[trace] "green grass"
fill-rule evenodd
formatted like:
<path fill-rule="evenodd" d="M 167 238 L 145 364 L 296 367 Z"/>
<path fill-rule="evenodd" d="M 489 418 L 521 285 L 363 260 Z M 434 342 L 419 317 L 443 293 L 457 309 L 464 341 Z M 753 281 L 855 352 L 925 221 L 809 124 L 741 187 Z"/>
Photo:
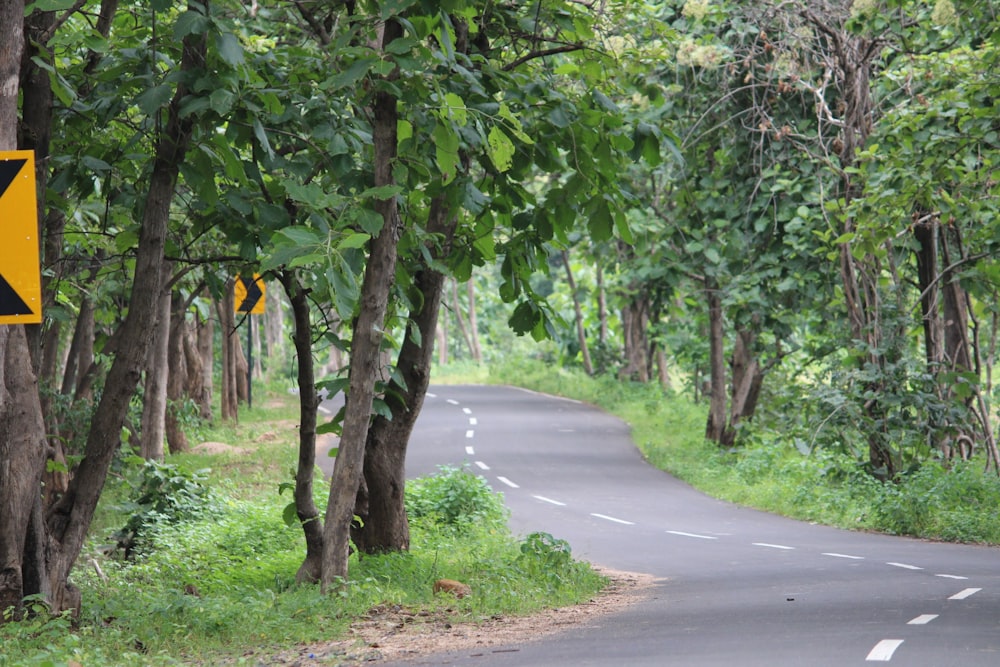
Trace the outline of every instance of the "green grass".
<path fill-rule="evenodd" d="M 634 441 L 649 462 L 714 497 L 790 517 L 850 529 L 870 530 L 947 541 L 1000 544 L 1000 479 L 992 472 L 985 472 L 982 458 L 967 463 L 953 462 L 948 469 L 932 459 L 894 483 L 882 484 L 866 473 L 861 462 L 849 455 L 819 450 L 805 455 L 785 436 L 759 428 L 744 434 L 742 447 L 726 451 L 703 439 L 708 406 L 694 404 L 688 397 L 664 391 L 659 386 L 622 383 L 607 377 L 590 378 L 582 372 L 550 367 L 538 362 L 523 361 L 490 368 L 489 382 L 509 384 L 586 401 L 618 416 L 630 425 Z"/>
<path fill-rule="evenodd" d="M 351 622 L 368 616 L 370 610 L 389 604 L 445 617 L 451 622 L 476 622 L 502 614 L 517 615 L 591 599 L 607 582 L 586 564 L 570 559 L 566 543 L 546 534 L 516 538 L 509 533 L 501 496 L 492 492 L 482 479 L 467 471 L 451 469 L 412 484 L 413 503 L 410 552 L 351 559 L 349 581 L 326 596 L 314 585 L 296 585 L 294 578 L 305 552 L 301 526 L 285 524 L 281 515 L 291 497 L 277 493 L 280 482 L 290 481 L 296 458 L 295 397 L 274 391 L 241 414 L 239 423 L 202 429 L 191 442 L 212 441 L 247 449 L 249 454 L 186 454 L 168 457 L 165 466 L 144 474 L 169 480 L 172 494 L 183 490 L 190 502 L 173 504 L 146 515 L 150 526 L 135 558 L 128 560 L 105 551 L 136 508 L 129 505 L 141 483 L 143 466 L 126 457 L 118 462 L 99 509 L 99 519 L 71 580 L 82 590 L 83 604 L 78 626 L 71 628 L 69 618 L 48 616 L 42 604 L 34 604 L 35 614 L 25 622 L 0 625 L 0 665 L 94 665 L 259 664 L 275 654 L 346 637 Z M 434 579 L 453 578 L 471 585 L 474 594 L 458 600 L 431 594 Z M 339 664 L 345 656 L 327 651 L 310 664 Z M 317 478 L 317 504 L 324 506 L 328 486 Z M 191 472 L 204 468 L 211 470 L 203 481 Z M 201 483 L 210 491 L 204 499 L 196 490 Z"/>

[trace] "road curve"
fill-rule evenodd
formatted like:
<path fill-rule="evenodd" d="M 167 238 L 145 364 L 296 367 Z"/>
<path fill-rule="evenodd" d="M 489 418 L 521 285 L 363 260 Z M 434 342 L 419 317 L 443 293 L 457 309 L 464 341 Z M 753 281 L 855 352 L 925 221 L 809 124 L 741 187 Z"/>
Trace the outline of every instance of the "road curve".
<path fill-rule="evenodd" d="M 516 534 L 542 530 L 570 542 L 575 556 L 607 567 L 653 574 L 660 582 L 649 598 L 620 613 L 546 639 L 507 647 L 442 654 L 411 660 L 408 665 L 564 666 L 599 665 L 770 666 L 835 666 L 872 664 L 941 667 L 1000 665 L 1000 549 L 936 543 L 845 531 L 794 521 L 714 500 L 646 464 L 630 441 L 628 427 L 619 420 L 582 403 L 508 387 L 440 386 L 431 389 L 411 440 L 407 461 L 408 477 L 432 473 L 439 464 L 468 465 L 504 493 Z"/>

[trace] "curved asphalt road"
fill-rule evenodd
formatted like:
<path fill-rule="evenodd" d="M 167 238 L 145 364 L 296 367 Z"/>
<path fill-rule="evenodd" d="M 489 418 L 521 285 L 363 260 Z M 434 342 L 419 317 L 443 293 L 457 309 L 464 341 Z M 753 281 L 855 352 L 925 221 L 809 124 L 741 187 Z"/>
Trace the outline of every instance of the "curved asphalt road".
<path fill-rule="evenodd" d="M 651 597 L 626 610 L 546 639 L 503 648 L 442 654 L 411 660 L 408 665 L 551 666 L 841 666 L 874 664 L 939 667 L 1000 665 L 1000 549 L 944 544 L 843 531 L 789 520 L 714 500 L 646 464 L 632 445 L 625 423 L 581 403 L 507 387 L 442 386 L 431 389 L 409 446 L 406 472 L 412 477 L 434 472 L 438 464 L 469 465 L 505 495 L 516 534 L 544 531 L 570 542 L 575 556 L 611 568 L 649 573 L 661 578 Z"/>

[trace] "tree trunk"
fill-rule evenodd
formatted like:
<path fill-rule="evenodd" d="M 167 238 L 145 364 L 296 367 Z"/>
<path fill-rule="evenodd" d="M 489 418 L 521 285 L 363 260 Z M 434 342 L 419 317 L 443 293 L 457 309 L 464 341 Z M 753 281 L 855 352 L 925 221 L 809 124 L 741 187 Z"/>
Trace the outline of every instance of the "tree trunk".
<path fill-rule="evenodd" d="M 659 381 L 662 388 L 667 391 L 672 390 L 672 385 L 669 374 L 669 366 L 665 352 L 661 344 L 655 345 L 655 358 Z"/>
<path fill-rule="evenodd" d="M 222 338 L 222 348 L 221 401 L 221 417 L 225 421 L 238 419 L 237 364 L 236 357 L 239 347 L 239 343 L 235 328 L 234 299 L 231 281 L 225 286 L 223 300 L 216 302 Z"/>
<path fill-rule="evenodd" d="M 458 294 L 458 288 L 457 281 L 452 280 L 452 304 L 456 322 L 462 337 L 466 344 L 467 349 L 469 350 L 470 358 L 474 358 L 473 347 L 469 331 L 462 313 L 462 309 Z"/>
<path fill-rule="evenodd" d="M 607 343 L 608 337 L 608 313 L 603 273 L 603 268 L 598 264 L 596 271 L 597 294 L 598 306 L 598 316 L 600 324 L 598 340 L 602 345 Z"/>
<path fill-rule="evenodd" d="M 578 344 L 582 355 L 582 359 L 585 372 L 589 375 L 593 375 L 594 371 L 590 355 L 583 318 L 582 308 L 575 280 L 570 263 L 569 251 L 563 249 L 562 257 L 566 273 L 568 286 L 569 286 L 574 306 L 574 312 Z"/>
<path fill-rule="evenodd" d="M 202 378 L 201 399 L 195 398 L 199 401 L 200 413 L 202 419 L 211 422 L 213 418 L 213 401 L 212 397 L 214 382 L 213 378 L 214 358 L 214 319 L 209 316 L 198 322 L 197 329 L 197 347 L 198 353 L 201 358 Z"/>
<path fill-rule="evenodd" d="M 325 591 L 336 578 L 347 577 L 350 533 L 356 496 L 360 481 L 374 395 L 374 384 L 379 372 L 380 347 L 388 299 L 394 279 L 401 222 L 396 197 L 375 202 L 383 221 L 382 229 L 372 240 L 360 294 L 360 310 L 353 329 L 348 398 L 339 452 L 336 460 L 326 514 L 324 533 L 323 568 L 321 582 Z M 397 139 L 398 101 L 389 88 L 383 88 L 375 93 L 373 113 L 374 187 L 391 186 L 394 182 L 392 170 L 396 155 Z M 384 25 L 381 46 L 383 51 L 393 41 L 402 36 L 402 25 L 394 18 L 389 18 Z M 398 70 L 389 75 L 390 79 L 398 78 Z"/>
<path fill-rule="evenodd" d="M 469 328 L 473 359 L 477 364 L 482 363 L 483 359 L 478 330 L 475 291 L 475 281 L 473 277 L 466 284 L 467 292 Z"/>
<path fill-rule="evenodd" d="M 2 372 L 0 380 L 0 509 L 0 611 L 12 608 L 19 619 L 24 596 L 33 592 L 31 582 L 25 580 L 25 561 L 29 532 L 33 514 L 40 511 L 39 491 L 45 458 L 45 430 L 36 376 L 31 366 L 31 353 L 24 326 L 0 326 L 0 357 Z M 24 45 L 24 0 L 2 0 L 0 4 L 0 150 L 14 150 L 17 145 L 16 129 L 18 125 L 18 76 Z M 0 614 L 0 625 L 8 619 Z"/>
<path fill-rule="evenodd" d="M 170 301 L 170 322 L 168 338 L 167 355 L 168 376 L 166 387 L 166 399 L 165 430 L 166 440 L 171 454 L 183 453 L 189 449 L 188 441 L 182 425 L 182 418 L 185 390 L 188 383 L 188 375 L 191 371 L 187 365 L 184 342 L 187 337 L 188 329 L 186 319 L 187 302 L 178 291 L 173 291 Z M 196 371 L 201 372 L 200 366 Z"/>
<path fill-rule="evenodd" d="M 730 446 L 732 442 L 731 434 L 727 428 L 726 407 L 726 390 L 727 384 L 724 345 L 724 328 L 721 295 L 715 282 L 707 278 L 705 285 L 705 290 L 709 319 L 709 332 L 710 402 L 706 428 L 706 439 L 716 442 L 724 446 Z"/>
<path fill-rule="evenodd" d="M 643 383 L 649 382 L 649 367 L 647 330 L 649 318 L 649 305 L 647 297 L 638 293 L 633 293 L 622 311 L 622 327 L 623 331 L 625 364 L 619 374 L 620 378 L 633 380 Z"/>
<path fill-rule="evenodd" d="M 294 325 L 293 341 L 298 361 L 298 380 L 300 414 L 298 463 L 295 476 L 294 500 L 298 517 L 303 527 L 306 543 L 306 556 L 296 575 L 296 581 L 314 583 L 320 580 L 322 569 L 324 531 L 323 522 L 313 498 L 313 479 L 315 474 L 317 413 L 320 400 L 316 390 L 312 352 L 312 331 L 308 295 L 292 271 L 284 270 L 279 275 L 279 279 L 291 303 Z"/>
<path fill-rule="evenodd" d="M 69 583 L 68 578 L 85 539 L 113 457 L 120 444 L 121 432 L 132 396 L 138 383 L 151 339 L 161 287 L 161 272 L 171 203 L 174 196 L 179 169 L 191 140 L 194 116 L 179 117 L 181 104 L 191 95 L 182 78 L 169 105 L 165 127 L 157 143 L 140 229 L 134 279 L 128 312 L 122 325 L 116 354 L 89 431 L 85 454 L 66 493 L 48 514 L 46 522 L 48 537 L 37 535 L 38 544 L 49 538 L 55 546 L 46 563 L 37 563 L 33 570 L 38 578 L 25 593 L 47 591 L 51 608 L 57 613 L 66 609 L 79 609 L 79 592 Z M 205 66 L 205 36 L 185 37 L 180 72 L 190 73 Z M 203 1 L 200 6 L 188 5 L 192 11 L 200 11 L 209 4 Z"/>
<path fill-rule="evenodd" d="M 448 364 L 449 360 L 448 332 L 447 325 L 447 318 L 439 318 L 436 333 L 438 348 L 438 362 L 441 366 Z"/>
<path fill-rule="evenodd" d="M 414 286 L 421 294 L 421 310 L 410 314 L 404 339 L 396 364 L 396 377 L 390 383 L 385 398 L 392 412 L 392 420 L 379 415 L 374 418 L 366 442 L 364 465 L 364 484 L 355 511 L 364 521 L 353 527 L 352 534 L 360 552 L 372 554 L 409 549 L 409 526 L 405 510 L 405 461 L 407 446 L 429 385 L 434 336 L 447 276 L 429 267 L 424 267 L 414 276 Z M 435 260 L 448 255 L 458 222 L 442 196 L 432 200 L 427 225 L 428 234 L 441 240 L 441 246 L 430 251 Z"/>
<path fill-rule="evenodd" d="M 171 304 L 171 291 L 164 288 L 157 298 L 157 315 L 152 343 L 147 352 L 141 428 L 141 449 L 140 454 L 144 459 L 161 461 L 164 457 L 164 447 L 166 424 L 167 388 L 169 372 L 169 351 Z M 170 269 L 168 263 L 164 263 L 161 284 L 166 284 L 169 278 Z"/>

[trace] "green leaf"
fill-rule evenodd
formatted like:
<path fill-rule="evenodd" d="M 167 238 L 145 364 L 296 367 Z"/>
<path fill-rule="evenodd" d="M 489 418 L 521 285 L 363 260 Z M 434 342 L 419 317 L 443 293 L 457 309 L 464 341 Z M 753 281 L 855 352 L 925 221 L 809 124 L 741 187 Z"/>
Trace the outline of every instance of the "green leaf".
<path fill-rule="evenodd" d="M 216 46 L 218 50 L 220 58 L 229 65 L 235 67 L 242 66 L 245 62 L 245 58 L 243 49 L 237 36 L 232 33 L 221 33 L 216 36 Z"/>
<path fill-rule="evenodd" d="M 295 502 L 294 501 L 285 506 L 283 513 L 283 520 L 287 526 L 292 527 L 298 520 L 298 516 Z"/>
<path fill-rule="evenodd" d="M 381 3 L 381 18 L 385 20 L 391 17 L 402 14 L 405 10 L 416 3 L 416 0 L 386 0 Z"/>
<path fill-rule="evenodd" d="M 211 24 L 209 18 L 199 12 L 188 10 L 179 16 L 174 26 L 174 39 L 179 41 L 192 34 L 203 34 L 208 30 Z"/>
<path fill-rule="evenodd" d="M 592 240 L 597 242 L 609 240 L 613 236 L 614 222 L 609 205 L 604 199 L 599 199 L 590 212 L 588 223 L 588 227 Z"/>
<path fill-rule="evenodd" d="M 401 143 L 407 139 L 412 138 L 413 134 L 413 126 L 408 120 L 397 120 L 397 142 Z"/>
<path fill-rule="evenodd" d="M 464 102 L 461 97 L 453 93 L 447 93 L 445 96 L 445 111 L 446 115 L 459 125 L 463 126 L 467 124 L 468 118 L 467 110 Z"/>
<path fill-rule="evenodd" d="M 346 69 L 330 79 L 329 84 L 325 87 L 328 93 L 334 91 L 351 86 L 367 75 L 369 71 L 378 59 L 370 58 L 358 59 Z"/>
<path fill-rule="evenodd" d="M 337 248 L 341 250 L 363 248 L 371 238 L 371 234 L 361 233 L 354 233 L 345 237 L 337 243 Z"/>
<path fill-rule="evenodd" d="M 490 130 L 488 136 L 488 151 L 489 157 L 498 171 L 505 172 L 510 169 L 513 163 L 513 156 L 515 151 L 515 147 L 513 143 L 505 133 L 496 126 L 493 126 Z"/>
<path fill-rule="evenodd" d="M 283 237 L 292 244 L 296 246 L 315 246 L 325 241 L 325 237 L 320 234 L 317 230 L 302 226 L 293 226 L 278 230 L 277 235 Z"/>
<path fill-rule="evenodd" d="M 172 86 L 165 84 L 160 85 L 146 90 L 138 96 L 135 101 L 138 107 L 148 116 L 154 115 L 161 107 L 169 102 L 173 94 Z"/>
<path fill-rule="evenodd" d="M 436 163 L 441 173 L 444 184 L 450 183 L 457 175 L 459 160 L 458 152 L 459 148 L 459 137 L 451 126 L 438 122 L 433 132 L 433 139 L 436 149 Z"/>
<path fill-rule="evenodd" d="M 63 11 L 71 8 L 76 4 L 74 0 L 37 0 L 34 2 L 28 3 L 25 9 L 25 17 L 34 11 L 44 12 L 51 11 Z"/>

